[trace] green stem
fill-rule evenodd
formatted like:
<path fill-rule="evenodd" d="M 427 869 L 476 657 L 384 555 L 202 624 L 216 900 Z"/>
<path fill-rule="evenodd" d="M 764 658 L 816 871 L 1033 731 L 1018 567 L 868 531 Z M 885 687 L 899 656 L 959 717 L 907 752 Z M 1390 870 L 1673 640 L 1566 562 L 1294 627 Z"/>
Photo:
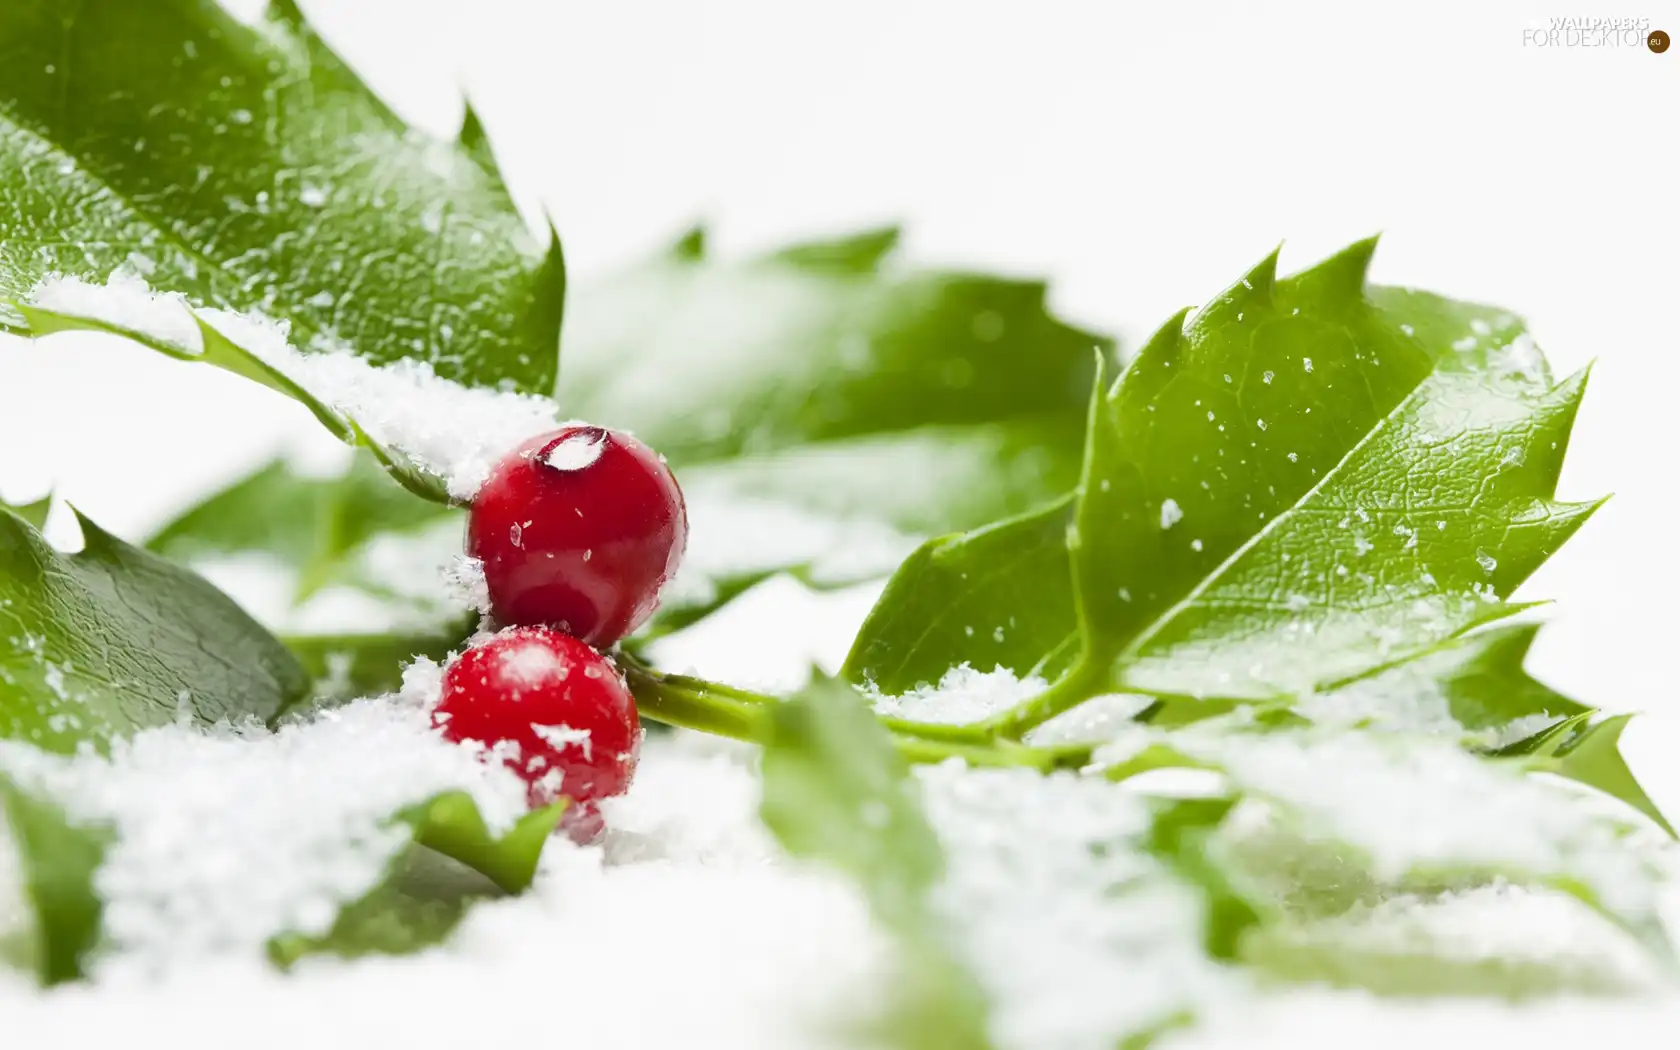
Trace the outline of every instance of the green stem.
<path fill-rule="evenodd" d="M 777 698 L 694 678 L 655 671 L 628 654 L 620 653 L 618 659 L 642 716 L 661 723 L 760 744 L 765 730 L 764 707 L 781 702 Z M 1084 745 L 1040 747 L 979 735 L 969 726 L 939 726 L 929 723 L 908 723 L 895 719 L 883 719 L 900 754 L 911 763 L 934 764 L 956 758 L 975 766 L 1032 768 L 1043 772 L 1079 768 L 1089 763 L 1092 747 Z M 960 731 L 941 736 L 916 734 L 909 729 Z"/>
<path fill-rule="evenodd" d="M 987 736 L 1018 740 L 1028 731 L 1100 693 L 1102 689 L 1105 664 L 1098 661 L 1083 660 L 1060 679 L 1038 695 L 976 725 Z"/>

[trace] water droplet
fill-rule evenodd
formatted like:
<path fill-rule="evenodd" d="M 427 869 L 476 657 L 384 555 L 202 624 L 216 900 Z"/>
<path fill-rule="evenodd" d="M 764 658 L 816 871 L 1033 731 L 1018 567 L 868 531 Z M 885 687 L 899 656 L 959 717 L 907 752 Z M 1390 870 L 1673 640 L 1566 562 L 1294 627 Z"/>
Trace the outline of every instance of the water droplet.
<path fill-rule="evenodd" d="M 607 433 L 599 427 L 582 427 L 561 438 L 548 448 L 542 458 L 543 463 L 553 469 L 563 471 L 577 471 L 593 465 L 605 451 Z"/>

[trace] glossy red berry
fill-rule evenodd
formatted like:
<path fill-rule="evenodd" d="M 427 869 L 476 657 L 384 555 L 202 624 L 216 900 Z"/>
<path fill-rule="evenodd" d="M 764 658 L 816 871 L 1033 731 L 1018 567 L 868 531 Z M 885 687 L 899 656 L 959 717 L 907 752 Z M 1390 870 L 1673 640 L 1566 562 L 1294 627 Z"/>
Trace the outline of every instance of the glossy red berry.
<path fill-rule="evenodd" d="M 686 542 L 687 518 L 681 491 L 668 468 L 653 451 L 628 435 L 595 426 L 573 426 L 531 438 L 498 464 L 472 503 L 466 550 L 482 561 L 494 617 L 503 624 L 552 626 L 598 647 L 608 647 L 643 623 L 656 608 L 660 589 L 676 571 Z"/>
<path fill-rule="evenodd" d="M 483 644 L 467 650 L 447 668 L 433 722 L 450 741 L 478 743 L 528 783 L 531 806 L 545 805 L 563 796 L 573 800 L 566 824 L 587 839 L 600 826 L 596 802 L 626 790 L 634 772 L 641 733 L 634 701 L 614 665 L 580 640 L 547 628 L 522 627 L 506 630 Z"/>

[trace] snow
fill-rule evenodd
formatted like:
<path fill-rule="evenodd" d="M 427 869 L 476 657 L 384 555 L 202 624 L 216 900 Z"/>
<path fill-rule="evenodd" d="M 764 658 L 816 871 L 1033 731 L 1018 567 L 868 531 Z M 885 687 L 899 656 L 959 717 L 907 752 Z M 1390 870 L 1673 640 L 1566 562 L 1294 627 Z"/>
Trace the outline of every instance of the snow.
<path fill-rule="evenodd" d="M 367 1045 L 465 1048 L 508 1026 L 560 1024 L 568 1039 L 606 1050 L 641 1050 L 662 1046 L 728 1047 L 734 1050 L 840 1047 L 847 1006 L 877 999 L 886 946 L 852 885 L 827 873 L 785 863 L 756 819 L 758 784 L 748 755 L 706 738 L 651 736 L 637 781 L 625 797 L 607 803 L 611 832 L 601 846 L 581 848 L 557 838 L 546 849 L 536 882 L 526 895 L 475 907 L 447 944 L 417 956 L 361 960 L 308 959 L 283 977 L 261 960 L 237 957 L 171 970 L 143 983 L 100 975 L 96 983 L 39 994 L 0 967 L 0 998 L 9 1036 L 24 1045 L 98 1046 L 167 1017 L 171 1047 L 224 1048 L 232 1031 L 243 1048 Z M 627 985 L 647 1008 L 625 1009 Z"/>
<path fill-rule="evenodd" d="M 1183 512 L 1175 499 L 1169 498 L 1163 500 L 1160 509 L 1160 527 L 1164 530 L 1169 529 L 1182 520 Z"/>
<path fill-rule="evenodd" d="M 201 336 L 185 296 L 175 293 L 155 293 L 138 274 L 120 272 L 111 275 L 105 285 L 92 284 L 77 277 L 50 278 L 34 289 L 33 304 L 56 313 L 98 321 L 124 330 L 149 336 L 166 345 L 186 352 L 198 352 L 201 347 Z"/>
<path fill-rule="evenodd" d="M 426 705 L 436 700 L 436 667 L 424 662 L 409 670 L 400 695 L 359 701 L 270 733 L 258 725 L 219 727 L 208 731 L 184 725 L 148 730 L 114 746 L 111 755 L 49 756 L 20 743 L 0 742 L 0 769 L 65 807 L 72 820 L 112 823 L 118 835 L 95 879 L 105 903 L 104 928 L 108 942 L 95 967 L 101 979 L 150 978 L 213 963 L 218 957 L 258 957 L 270 936 L 283 932 L 324 933 L 342 903 L 359 896 L 379 880 L 389 858 L 409 840 L 407 826 L 386 824 L 396 811 L 446 790 L 468 790 L 492 828 L 504 828 L 526 809 L 524 785 L 498 765 L 481 764 L 466 750 L 446 743 L 430 728 Z"/>
<path fill-rule="evenodd" d="M 1202 900 L 1134 845 L 1150 826 L 1143 799 L 1102 779 L 1016 770 L 970 771 L 955 763 L 920 769 L 926 807 L 947 854 L 947 874 L 935 897 L 993 1003 L 989 1029 L 1000 1050 L 1106 1050 L 1183 1012 L 1198 1013 L 1239 995 L 1243 980 L 1218 968 L 1201 950 Z"/>
<path fill-rule="evenodd" d="M 403 456 L 418 469 L 443 479 L 452 498 L 469 501 L 507 450 L 538 433 L 561 426 L 557 405 L 547 398 L 463 385 L 438 377 L 429 364 L 411 359 L 375 366 L 349 350 L 347 342 L 330 333 L 317 336 L 304 351 L 292 346 L 288 325 L 255 314 L 199 308 L 197 317 L 359 426 L 380 445 Z M 101 286 L 73 277 L 48 277 L 33 290 L 32 301 L 40 307 L 107 323 L 190 353 L 203 352 L 193 310 L 182 295 L 154 293 L 140 276 L 119 270 Z"/>
<path fill-rule="evenodd" d="M 1047 684 L 1043 679 L 1032 677 L 1020 680 L 1009 670 L 1000 666 L 989 672 L 979 672 L 966 663 L 949 669 L 937 685 L 917 688 L 899 696 L 873 695 L 874 710 L 879 714 L 918 722 L 959 724 L 977 722 L 1008 709 L 1043 691 Z"/>

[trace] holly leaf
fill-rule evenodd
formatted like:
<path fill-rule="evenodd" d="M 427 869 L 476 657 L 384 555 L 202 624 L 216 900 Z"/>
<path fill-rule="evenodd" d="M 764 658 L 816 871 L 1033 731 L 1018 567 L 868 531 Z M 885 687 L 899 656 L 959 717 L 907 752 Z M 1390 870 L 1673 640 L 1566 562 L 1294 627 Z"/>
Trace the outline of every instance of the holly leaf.
<path fill-rule="evenodd" d="M 28 913 L 26 926 L 17 942 L 0 941 L 0 959 L 15 953 L 45 987 L 83 977 L 83 961 L 99 941 L 103 905 L 93 886 L 93 876 L 102 862 L 110 836 L 109 829 L 72 824 L 58 806 L 25 791 L 0 772 L 0 833 L 9 831 L 20 874 Z"/>
<path fill-rule="evenodd" d="M 1003 666 L 1022 676 L 1051 676 L 1069 667 L 1079 652 L 1066 540 L 1074 509 L 1069 497 L 1042 509 L 975 530 L 927 541 L 900 565 L 857 633 L 841 672 L 844 678 L 894 696 L 940 680 L 949 668 L 965 662 L 980 670 Z"/>
<path fill-rule="evenodd" d="M 511 829 L 499 838 L 491 834 L 470 795 L 454 790 L 400 812 L 395 819 L 411 826 L 415 843 L 449 857 L 483 874 L 505 893 L 519 893 L 528 888 L 535 874 L 542 850 L 560 821 L 566 807 L 562 801 L 537 809 L 520 818 Z"/>
<path fill-rule="evenodd" d="M 1648 817 L 1671 837 L 1678 837 L 1674 828 L 1635 778 L 1619 750 L 1620 737 L 1633 716 L 1625 714 L 1610 717 L 1595 724 L 1587 724 L 1589 712 L 1577 717 L 1564 740 L 1549 750 L 1549 756 L 1534 764 L 1538 768 L 1592 787 L 1625 803 Z"/>
<path fill-rule="evenodd" d="M 282 934 L 269 941 L 269 955 L 276 964 L 287 968 L 305 955 L 327 953 L 350 959 L 370 954 L 407 954 L 444 941 L 475 901 L 524 892 L 533 880 L 542 850 L 556 828 L 566 806 L 562 802 L 528 813 L 500 838 L 491 835 L 474 801 L 463 791 L 446 792 L 395 815 L 391 821 L 410 825 L 414 847 L 399 853 L 388 866 L 385 879 L 361 897 L 343 906 L 331 927 L 324 935 Z"/>
<path fill-rule="evenodd" d="M 1170 319 L 1109 390 L 1099 388 L 1092 400 L 1086 466 L 1067 535 L 1065 571 L 1053 571 L 1055 518 L 1047 511 L 940 545 L 941 558 L 914 559 L 862 629 L 847 669 L 853 679 L 902 684 L 905 669 L 998 664 L 1023 672 L 1058 663 L 1071 648 L 1090 692 L 1110 690 L 1260 700 L 1333 688 L 1423 653 L 1464 630 L 1517 611 L 1502 599 L 1582 522 L 1596 504 L 1561 504 L 1551 497 L 1584 377 L 1553 385 L 1518 319 L 1498 309 L 1363 284 L 1373 242 L 1363 242 L 1292 278 L 1275 280 L 1275 254 L 1193 317 Z M 1072 611 L 1074 625 L 1058 639 L 1010 634 L 1009 617 L 1021 602 Z M 964 631 L 916 633 L 894 603 L 911 594 Z"/>
<path fill-rule="evenodd" d="M 283 645 L 205 580 L 169 561 L 121 541 L 78 514 L 85 547 L 71 556 L 53 549 L 31 525 L 11 513 L 0 510 L 0 738 L 22 739 L 48 750 L 68 752 L 87 742 L 98 744 L 145 727 L 170 724 L 186 717 L 205 726 L 223 719 L 273 719 L 301 697 L 308 687 L 308 675 Z"/>
<path fill-rule="evenodd" d="M 415 359 L 458 382 L 545 392 L 552 386 L 565 281 L 557 239 L 544 250 L 518 217 L 471 114 L 459 143 L 440 142 L 406 127 L 312 31 L 292 0 L 275 0 L 257 25 L 245 25 L 211 2 L 172 0 L 139 6 L 115 0 L 90 0 L 70 9 L 46 0 L 21 0 L 0 12 L 0 36 L 7 48 L 0 81 L 0 298 L 21 303 L 44 277 L 67 274 L 101 282 L 115 272 L 131 273 L 202 306 L 260 312 L 288 324 L 295 343 L 307 349 L 346 347 L 375 364 Z M 34 319 L 6 309 L 0 325 L 22 334 L 34 329 Z"/>
<path fill-rule="evenodd" d="M 950 954 L 938 919 L 929 907 L 928 896 L 944 869 L 941 846 L 908 782 L 906 765 L 861 697 L 847 685 L 819 676 L 801 695 L 767 708 L 761 814 L 766 825 L 790 854 L 835 867 L 857 881 L 877 918 L 898 936 L 903 982 L 886 1023 L 896 1044 L 908 1047 L 986 1047 L 983 995 L 971 974 Z"/>
<path fill-rule="evenodd" d="M 26 504 L 11 504 L 0 500 L 0 505 L 39 531 L 44 529 L 52 506 L 53 498 L 50 494 L 40 499 Z"/>

